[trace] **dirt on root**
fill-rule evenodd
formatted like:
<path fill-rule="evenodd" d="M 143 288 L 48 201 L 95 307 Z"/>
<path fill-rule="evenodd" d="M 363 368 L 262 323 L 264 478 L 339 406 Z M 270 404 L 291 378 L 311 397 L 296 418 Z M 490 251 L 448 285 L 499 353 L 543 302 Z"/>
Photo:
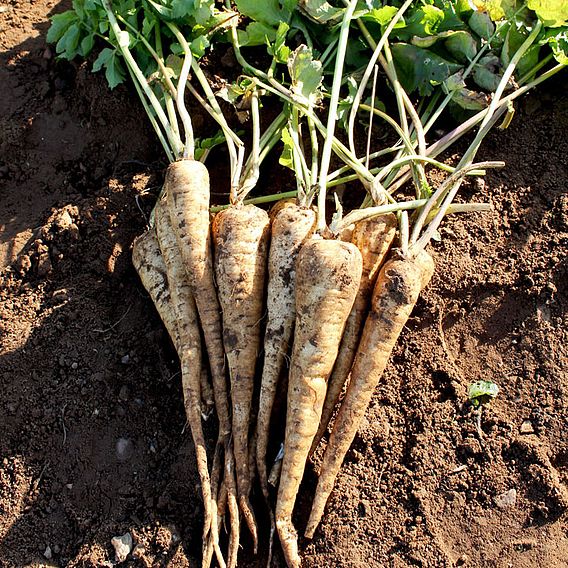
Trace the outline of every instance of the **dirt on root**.
<path fill-rule="evenodd" d="M 178 363 L 172 346 L 130 263 L 131 240 L 145 228 L 145 215 L 161 182 L 165 162 L 133 93 L 123 86 L 110 93 L 102 77 L 90 73 L 89 65 L 58 62 L 45 42 L 48 15 L 68 7 L 49 0 L 13 0 L 0 6 L 0 384 L 0 567 L 48 566 L 85 567 L 111 566 L 115 560 L 111 537 L 130 532 L 136 547 L 123 566 L 198 566 L 202 512 L 192 441 L 185 427 Z M 323 521 L 313 541 L 300 540 L 305 567 L 568 567 L 568 351 L 568 192 L 568 100 L 565 77 L 520 102 L 511 128 L 491 134 L 479 158 L 505 160 L 507 167 L 463 188 L 467 201 L 490 201 L 491 212 L 448 219 L 431 250 L 438 268 L 402 336 L 337 481 Z M 501 393 L 482 413 L 478 433 L 475 414 L 467 402 L 467 385 L 480 378 L 498 383 Z M 294 520 L 301 529 L 306 521 L 319 463 L 317 455 L 306 474 Z M 245 536 L 240 566 L 263 566 L 266 546 L 255 560 Z M 206 435 L 213 446 L 215 424 L 207 424 Z M 278 552 L 273 565 L 284 566 Z"/>

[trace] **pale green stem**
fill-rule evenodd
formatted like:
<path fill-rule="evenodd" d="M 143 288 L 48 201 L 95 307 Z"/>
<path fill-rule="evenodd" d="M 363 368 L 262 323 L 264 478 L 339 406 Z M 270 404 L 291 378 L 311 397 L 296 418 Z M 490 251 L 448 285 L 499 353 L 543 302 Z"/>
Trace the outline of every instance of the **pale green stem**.
<path fill-rule="evenodd" d="M 132 75 L 134 76 L 144 94 L 147 98 L 167 136 L 168 142 L 172 150 L 172 154 L 177 155 L 181 152 L 183 145 L 179 137 L 176 137 L 165 113 L 157 98 L 150 88 L 146 78 L 135 61 L 128 47 L 128 39 L 125 38 L 112 10 L 109 0 L 102 0 L 103 6 L 107 14 L 109 20 L 109 24 L 116 38 L 119 49 L 127 65 L 131 70 Z"/>
<path fill-rule="evenodd" d="M 395 212 L 405 210 L 412 210 L 427 204 L 427 199 L 421 199 L 417 200 L 396 203 L 354 210 L 349 213 L 335 225 L 330 227 L 333 233 L 337 234 L 343 229 L 352 224 L 380 215 L 391 212 Z"/>
<path fill-rule="evenodd" d="M 256 197 L 244 200 L 243 203 L 244 205 L 251 204 L 255 205 L 262 204 L 271 203 L 273 202 L 297 197 L 297 191 L 290 191 L 277 194 Z M 210 208 L 210 213 L 215 213 L 231 207 L 231 205 L 222 205 L 220 206 L 214 206 Z"/>
<path fill-rule="evenodd" d="M 418 217 L 414 225 L 410 239 L 411 249 L 413 254 L 417 254 L 421 249 L 425 247 L 434 233 L 437 229 L 447 210 L 447 208 L 455 196 L 467 172 L 477 169 L 496 168 L 500 168 L 505 166 L 504 162 L 495 161 L 497 162 L 482 162 L 475 164 L 468 164 L 457 170 L 446 179 L 428 200 L 427 204 L 422 208 Z M 423 226 L 431 211 L 443 198 L 444 200 L 435 217 L 431 222 L 421 238 L 418 238 Z"/>
<path fill-rule="evenodd" d="M 328 109 L 327 134 L 322 151 L 318 183 L 318 194 L 317 199 L 318 209 L 317 226 L 319 231 L 323 231 L 326 226 L 325 212 L 326 210 L 326 188 L 327 178 L 331 157 L 335 128 L 337 120 L 337 111 L 342 80 L 345 57 L 350 28 L 351 20 L 357 4 L 357 0 L 350 0 L 344 13 L 340 29 L 337 53 L 335 62 L 334 75 L 331 91 L 331 98 Z"/>
<path fill-rule="evenodd" d="M 409 220 L 407 211 L 400 211 L 398 214 L 399 225 L 400 231 L 400 245 L 403 255 L 407 256 L 408 252 L 409 240 Z"/>
<path fill-rule="evenodd" d="M 169 145 L 154 115 L 153 108 L 148 104 L 144 94 L 139 84 L 134 78 L 132 70 L 127 66 L 130 75 L 146 113 L 154 129 L 170 163 L 174 163 L 175 159 Z"/>
<path fill-rule="evenodd" d="M 390 153 L 396 152 L 402 148 L 399 146 L 393 146 L 395 147 L 390 147 L 370 154 L 370 159 L 372 160 L 387 154 Z M 340 168 L 332 173 L 328 175 L 328 180 L 332 180 L 336 178 L 342 174 L 352 169 L 350 166 L 346 165 Z M 356 175 L 354 179 L 358 177 Z"/>
<path fill-rule="evenodd" d="M 255 88 L 251 96 L 251 104 L 252 134 L 252 145 L 251 154 L 249 158 L 251 166 L 249 172 L 241 182 L 237 192 L 231 191 L 231 203 L 234 204 L 242 203 L 244 199 L 256 185 L 258 181 L 260 168 L 260 120 L 258 92 Z"/>
<path fill-rule="evenodd" d="M 316 128 L 314 124 L 313 120 L 308 117 L 307 116 L 307 120 L 310 137 L 311 147 L 311 163 L 312 161 L 311 174 L 310 185 L 314 187 L 317 183 L 318 176 L 319 152 L 319 148 Z"/>
<path fill-rule="evenodd" d="M 373 53 L 368 63 L 354 98 L 349 116 L 347 132 L 348 132 L 349 147 L 352 153 L 356 154 L 354 138 L 355 124 L 355 118 L 365 90 L 372 73 L 372 71 L 386 42 L 391 31 L 414 0 L 407 0 L 397 12 L 386 28 L 379 41 L 375 46 Z M 362 23 L 359 19 L 357 21 L 360 27 Z M 370 33 L 366 38 L 369 42 Z"/>
<path fill-rule="evenodd" d="M 533 29 L 527 38 L 516 52 L 507 67 L 493 96 L 485 117 L 480 126 L 478 133 L 468 149 L 463 156 L 458 165 L 458 168 L 471 162 L 479 148 L 481 142 L 488 132 L 491 126 L 490 122 L 494 114 L 497 109 L 502 95 L 518 63 L 527 50 L 535 40 L 539 33 L 542 27 L 542 23 L 538 20 Z"/>
<path fill-rule="evenodd" d="M 439 169 L 447 172 L 452 173 L 457 169 L 449 165 L 429 157 L 412 154 L 392 161 L 387 165 L 383 167 L 378 167 L 370 169 L 370 173 L 375 175 L 380 180 L 386 177 L 391 170 L 411 161 L 427 163 L 437 167 Z M 335 179 L 328 183 L 328 188 L 359 179 L 355 173 L 350 175 Z M 481 176 L 486 174 L 483 170 L 476 170 L 467 173 L 468 175 L 475 176 Z"/>
<path fill-rule="evenodd" d="M 375 104 L 376 88 L 378 68 L 375 64 L 374 69 L 372 88 L 371 97 L 371 111 L 369 114 L 369 122 L 367 138 L 366 153 L 365 166 L 368 170 L 369 166 L 371 141 L 373 121 Z"/>
<path fill-rule="evenodd" d="M 184 51 L 184 59 L 179 77 L 176 95 L 176 103 L 181 120 L 184 128 L 185 136 L 185 145 L 183 153 L 183 159 L 193 160 L 195 152 L 195 144 L 191 119 L 185 104 L 185 87 L 187 83 L 190 69 L 193 58 L 189 45 L 183 45 Z"/>
<path fill-rule="evenodd" d="M 427 155 L 434 157 L 439 155 L 451 146 L 480 122 L 487 115 L 488 107 L 479 112 L 434 143 L 427 148 Z M 499 102 L 496 116 L 505 111 L 508 104 L 567 67 L 562 64 L 558 64 L 530 83 L 521 87 L 509 95 L 505 97 Z M 408 168 L 400 170 L 396 178 L 396 182 L 389 183 L 389 187 L 391 191 L 398 189 L 408 181 Z"/>
<path fill-rule="evenodd" d="M 171 80 L 164 64 L 163 59 L 142 34 L 136 28 L 120 15 L 116 17 L 129 28 L 132 33 L 136 34 L 137 39 L 142 42 L 154 59 L 158 66 L 162 75 L 161 79 L 165 84 L 168 89 L 164 93 L 167 114 L 173 131 L 179 139 L 180 134 L 175 107 L 174 100 L 176 97 L 177 91 Z M 159 25 L 156 28 L 156 42 L 161 51 L 161 42 L 159 30 Z"/>
<path fill-rule="evenodd" d="M 276 90 L 270 85 L 255 77 L 251 79 L 257 86 L 270 92 L 280 97 L 291 105 L 296 106 L 300 109 L 302 113 L 311 119 L 318 130 L 326 140 L 328 139 L 326 127 L 312 110 L 295 99 L 294 99 L 289 91 L 284 94 Z M 366 184 L 372 183 L 373 177 L 370 173 L 359 160 L 345 145 L 334 136 L 331 136 L 332 146 L 334 150 L 341 160 L 352 168 Z"/>

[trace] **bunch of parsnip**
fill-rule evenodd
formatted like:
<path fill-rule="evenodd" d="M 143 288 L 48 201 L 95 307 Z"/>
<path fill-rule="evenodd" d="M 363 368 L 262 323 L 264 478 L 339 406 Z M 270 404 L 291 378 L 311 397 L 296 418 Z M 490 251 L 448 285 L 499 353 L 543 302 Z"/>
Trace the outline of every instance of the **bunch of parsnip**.
<path fill-rule="evenodd" d="M 195 446 L 203 503 L 203 565 L 236 566 L 242 518 L 258 548 L 259 532 L 251 500 L 257 474 L 271 520 L 268 562 L 276 530 L 289 567 L 301 566 L 292 514 L 306 464 L 327 429 L 343 389 L 347 386 L 327 443 L 306 534 L 311 539 L 319 523 L 338 472 L 396 342 L 420 294 L 434 273 L 434 263 L 426 249 L 447 213 L 484 210 L 487 205 L 452 203 L 466 175 L 482 175 L 487 168 L 504 166 L 499 162 L 472 163 L 483 138 L 504 114 L 510 119 L 514 99 L 562 69 L 568 62 L 566 32 L 558 30 L 568 18 L 558 0 L 532 2 L 533 6 L 493 1 L 487 14 L 484 1 L 476 0 L 480 12 L 457 0 L 411 1 L 363 6 L 352 0 L 338 6 L 320 1 L 260 3 L 244 0 L 221 9 L 212 1 L 146 0 L 74 0 L 74 10 L 55 17 L 50 34 L 61 56 L 88 55 L 99 36 L 110 45 L 101 51 L 94 68 L 104 68 L 112 87 L 129 73 L 170 163 L 147 231 L 133 243 L 133 262 L 179 354 L 186 414 Z M 237 81 L 215 94 L 198 60 L 219 37 L 231 43 L 242 74 Z M 246 199 L 259 182 L 261 161 L 281 142 L 284 146 L 280 162 L 295 171 L 296 189 L 286 194 Z M 213 146 L 225 142 L 230 162 L 230 204 L 211 209 L 208 171 L 202 163 Z M 188 90 L 218 124 L 220 135 L 197 141 L 184 100 Z M 330 188 L 357 180 L 367 190 L 362 205 L 344 214 L 337 194 L 332 220 L 327 215 Z M 227 122 L 217 98 L 236 104 L 252 123 L 252 142 L 249 150 Z M 434 142 L 427 139 L 445 107 L 469 111 L 469 118 Z M 449 166 L 435 158 L 477 124 L 478 131 L 456 166 Z M 220 428 L 216 448 L 207 454 L 201 418 L 214 406 Z M 276 394 L 287 393 L 284 440 L 271 439 Z M 373 119 L 383 121 L 396 135 L 392 145 L 372 152 Z M 250 64 L 241 49 L 266 44 L 270 58 L 266 71 Z M 267 96 L 280 113 L 262 130 L 261 99 Z M 378 97 L 379 74 L 397 109 L 389 116 Z M 430 186 L 426 165 L 448 173 L 436 189 Z M 356 128 L 362 121 L 367 129 L 366 151 L 360 154 Z M 227 555 L 222 549 L 222 526 L 229 526 Z M 256 205 L 284 198 L 269 213 Z M 415 89 L 422 95 L 418 103 L 410 97 Z M 275 503 L 268 481 L 277 487 Z M 541 58 L 542 45 L 552 50 Z"/>

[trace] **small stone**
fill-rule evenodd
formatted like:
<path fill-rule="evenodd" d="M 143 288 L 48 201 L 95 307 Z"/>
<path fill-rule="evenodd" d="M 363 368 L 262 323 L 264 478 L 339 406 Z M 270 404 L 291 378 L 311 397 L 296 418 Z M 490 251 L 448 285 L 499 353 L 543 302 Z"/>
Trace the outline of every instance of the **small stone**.
<path fill-rule="evenodd" d="M 52 269 L 52 265 L 48 250 L 41 250 L 38 256 L 37 265 L 37 272 L 38 276 L 44 276 L 48 274 Z"/>
<path fill-rule="evenodd" d="M 516 489 L 513 488 L 505 492 L 494 497 L 494 501 L 497 507 L 501 509 L 505 509 L 509 508 L 514 507 L 516 503 L 517 493 Z"/>
<path fill-rule="evenodd" d="M 73 362 L 71 365 L 71 367 L 73 370 L 77 370 L 78 367 L 78 363 L 77 362 Z"/>
<path fill-rule="evenodd" d="M 68 229 L 73 224 L 73 220 L 68 210 L 63 209 L 56 217 L 55 222 L 56 227 L 60 231 L 64 231 Z"/>
<path fill-rule="evenodd" d="M 129 532 L 124 534 L 120 536 L 116 536 L 111 539 L 111 543 L 115 550 L 115 559 L 116 563 L 120 563 L 124 562 L 130 553 L 132 549 L 133 543 L 132 537 Z"/>
<path fill-rule="evenodd" d="M 129 389 L 127 385 L 123 385 L 120 390 L 118 396 L 121 401 L 128 401 L 129 397 Z"/>
<path fill-rule="evenodd" d="M 44 557 L 49 560 L 52 559 L 52 551 L 49 545 L 47 545 L 43 554 Z"/>
<path fill-rule="evenodd" d="M 53 551 L 55 554 L 59 554 L 61 550 L 59 545 L 56 544 L 55 546 L 54 544 Z"/>
<path fill-rule="evenodd" d="M 133 445 L 131 440 L 124 438 L 119 438 L 116 443 L 116 456 L 119 461 L 125 461 L 129 459 L 133 452 Z"/>
<path fill-rule="evenodd" d="M 127 365 L 125 364 L 129 364 L 130 360 L 130 357 L 128 353 L 121 358 L 121 363 Z"/>
<path fill-rule="evenodd" d="M 520 427 L 520 433 L 523 434 L 532 434 L 535 432 L 534 427 L 531 421 L 529 420 L 524 420 Z"/>

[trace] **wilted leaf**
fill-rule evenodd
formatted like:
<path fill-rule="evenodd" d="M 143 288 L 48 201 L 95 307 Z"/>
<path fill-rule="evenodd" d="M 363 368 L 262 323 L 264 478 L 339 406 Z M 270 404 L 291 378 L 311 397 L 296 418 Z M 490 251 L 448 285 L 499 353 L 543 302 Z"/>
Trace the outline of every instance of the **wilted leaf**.
<path fill-rule="evenodd" d="M 291 79 L 293 93 L 302 98 L 309 104 L 314 104 L 320 97 L 318 90 L 321 84 L 323 76 L 323 71 L 321 61 L 313 59 L 312 50 L 305 45 L 301 45 L 291 54 L 288 60 L 288 68 Z"/>

